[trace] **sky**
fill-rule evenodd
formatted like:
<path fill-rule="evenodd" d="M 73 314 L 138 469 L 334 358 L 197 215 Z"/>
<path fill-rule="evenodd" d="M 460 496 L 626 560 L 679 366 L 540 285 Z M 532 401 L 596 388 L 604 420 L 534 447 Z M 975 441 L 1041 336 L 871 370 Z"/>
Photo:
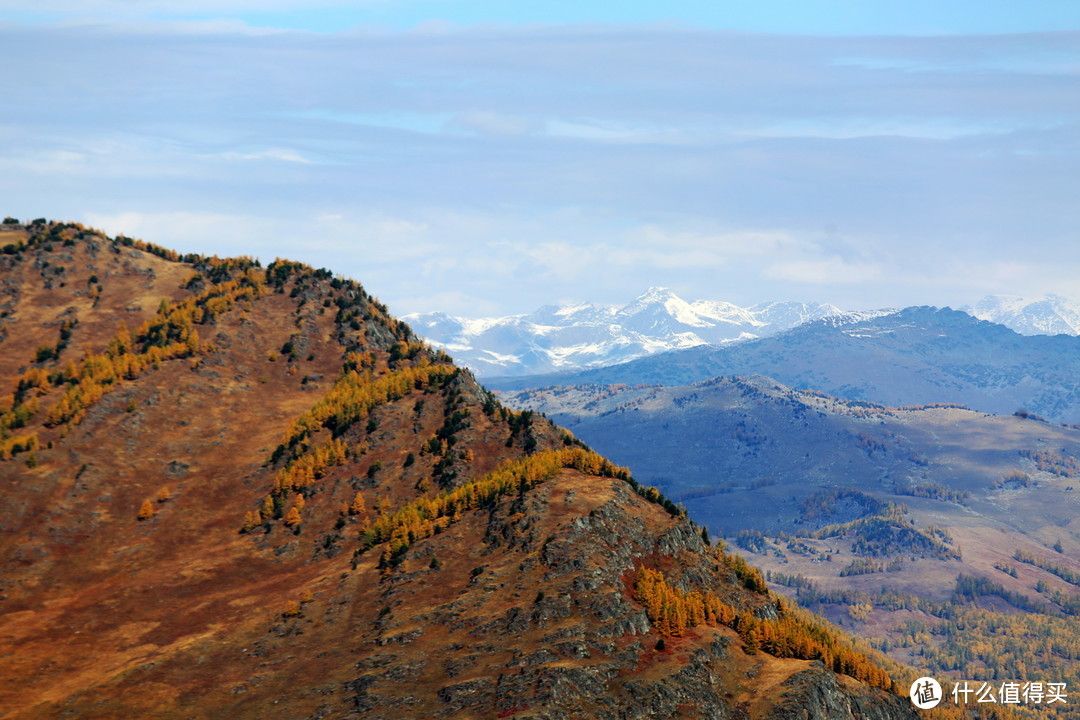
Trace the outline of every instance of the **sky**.
<path fill-rule="evenodd" d="M 74 221 L 188 252 L 294 258 L 358 280 L 399 314 L 434 311 L 473 317 L 529 312 L 542 305 L 565 302 L 624 303 L 651 286 L 669 287 L 685 298 L 724 300 L 745 306 L 773 300 L 827 301 L 845 309 L 972 304 L 987 294 L 1080 296 L 1080 2 L 760 0 L 673 3 L 468 0 L 313 2 L 290 0 L 44 0 L 34 3 L 0 2 L 0 214 Z"/>

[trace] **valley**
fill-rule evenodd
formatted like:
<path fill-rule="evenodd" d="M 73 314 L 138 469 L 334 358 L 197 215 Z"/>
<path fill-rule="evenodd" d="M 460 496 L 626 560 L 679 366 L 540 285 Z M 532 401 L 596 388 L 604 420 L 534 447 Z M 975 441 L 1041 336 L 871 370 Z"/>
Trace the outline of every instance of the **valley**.
<path fill-rule="evenodd" d="M 643 483 L 655 485 L 764 571 L 775 587 L 868 638 L 898 660 L 964 676 L 1026 674 L 1036 668 L 1074 682 L 1080 641 L 1073 622 L 1080 605 L 1080 429 L 1039 419 L 1029 414 L 993 415 L 955 406 L 892 407 L 795 390 L 761 376 L 718 378 L 688 386 L 616 385 L 553 386 L 502 394 L 509 405 L 545 413 L 605 454 L 633 468 Z M 1056 643 L 1031 653 L 995 646 L 1001 626 L 1016 627 L 1017 637 L 1043 637 Z M 948 630 L 962 615 L 968 631 Z M 982 642 L 982 653 L 969 650 Z"/>

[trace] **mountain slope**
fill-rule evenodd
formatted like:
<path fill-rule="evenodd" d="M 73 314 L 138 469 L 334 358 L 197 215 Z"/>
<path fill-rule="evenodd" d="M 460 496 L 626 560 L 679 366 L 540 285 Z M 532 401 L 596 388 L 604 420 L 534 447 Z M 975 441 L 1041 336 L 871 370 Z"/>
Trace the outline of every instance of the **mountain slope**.
<path fill-rule="evenodd" d="M 1051 294 L 1040 300 L 1031 300 L 1013 296 L 988 296 L 972 307 L 961 308 L 976 318 L 1001 324 L 1021 334 L 1028 335 L 1054 335 L 1059 334 L 1080 335 L 1080 304 L 1060 296 Z"/>
<path fill-rule="evenodd" d="M 1021 408 L 1060 422 L 1080 423 L 1080 336 L 1022 336 L 1002 326 L 977 320 L 962 312 L 924 307 L 853 321 L 826 318 L 771 337 L 720 348 L 700 348 L 643 358 L 616 366 L 563 375 L 488 380 L 489 388 L 508 389 L 561 385 L 627 383 L 683 385 L 723 375 L 764 375 L 798 389 L 812 389 L 849 399 L 896 406 L 945 402 L 964 404 L 981 411 L 1010 413 Z"/>
<path fill-rule="evenodd" d="M 777 302 L 742 308 L 726 302 L 701 300 L 688 303 L 666 288 L 651 288 L 623 307 L 601 307 L 589 304 L 544 307 L 529 315 L 474 319 L 457 318 L 438 313 L 408 315 L 404 318 L 425 338 L 453 354 L 456 360 L 482 376 L 531 374 L 605 366 L 669 350 L 724 343 L 773 334 L 812 320 L 842 313 L 831 305 Z"/>
<path fill-rule="evenodd" d="M 755 570 L 713 547 L 677 508 L 536 415 L 510 412 L 441 354 L 430 350 L 356 283 L 285 260 L 263 269 L 251 260 L 185 256 L 125 238 L 111 239 L 77 226 L 41 223 L 0 230 L 0 341 L 3 377 L 0 545 L 5 570 L 0 591 L 0 705 L 6 718 L 96 718 L 783 717 L 900 719 L 915 717 L 906 700 L 852 679 L 889 687 L 886 672 L 813 620 L 769 593 Z"/>
<path fill-rule="evenodd" d="M 634 468 L 637 477 L 686 505 L 691 515 L 744 551 L 790 593 L 836 621 L 879 640 L 898 659 L 963 679 L 1037 680 L 1043 676 L 1080 683 L 1075 653 L 1080 647 L 1080 494 L 1080 429 L 1012 415 L 995 416 L 951 406 L 891 408 L 792 390 L 766 378 L 720 378 L 686 387 L 636 386 L 567 386 L 528 390 L 503 396 L 510 405 L 544 412 L 607 455 Z M 1016 642 L 1018 636 L 1056 639 L 1053 647 Z M 913 640 L 914 626 L 936 639 L 932 646 Z"/>

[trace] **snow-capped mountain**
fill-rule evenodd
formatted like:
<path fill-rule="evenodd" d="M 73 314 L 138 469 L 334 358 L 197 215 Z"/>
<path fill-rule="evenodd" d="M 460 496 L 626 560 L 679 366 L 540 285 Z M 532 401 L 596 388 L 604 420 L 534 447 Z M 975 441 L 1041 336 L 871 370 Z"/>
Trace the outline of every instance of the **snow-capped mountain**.
<path fill-rule="evenodd" d="M 640 358 L 622 364 L 555 375 L 487 380 L 489 389 L 506 390 L 579 385 L 652 385 L 681 386 L 725 376 L 764 376 L 797 389 L 812 389 L 842 398 L 894 406 L 957 402 L 983 412 L 1009 414 L 1022 409 L 1056 422 L 1080 423 L 1080 337 L 1061 334 L 1024 336 L 1002 325 L 979 320 L 961 311 L 923 306 L 906 308 L 892 313 L 866 313 L 861 320 L 842 322 L 831 316 L 753 341 L 700 347 Z"/>
<path fill-rule="evenodd" d="M 832 305 L 816 303 L 772 302 L 745 308 L 721 301 L 703 300 L 687 302 L 668 289 L 653 287 L 624 306 L 600 306 L 587 303 L 562 306 L 545 306 L 530 314 L 495 318 L 467 319 L 439 313 L 415 314 L 404 316 L 416 332 L 453 355 L 456 361 L 473 369 L 480 376 L 512 376 L 584 369 L 609 365 L 660 352 L 706 345 L 719 345 L 771 335 L 817 319 L 847 315 Z"/>
<path fill-rule="evenodd" d="M 961 308 L 976 318 L 1002 324 L 1021 334 L 1028 335 L 1054 335 L 1059 334 L 1080 335 L 1080 303 L 1057 295 L 1050 294 L 1039 300 L 1032 300 L 1014 296 L 998 295 L 988 296 L 973 306 Z"/>

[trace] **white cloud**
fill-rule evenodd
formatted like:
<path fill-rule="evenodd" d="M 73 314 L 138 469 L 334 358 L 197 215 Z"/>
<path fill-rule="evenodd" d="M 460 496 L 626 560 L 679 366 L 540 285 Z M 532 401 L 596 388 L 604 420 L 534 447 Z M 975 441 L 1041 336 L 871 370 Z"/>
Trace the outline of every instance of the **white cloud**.
<path fill-rule="evenodd" d="M 923 302 L 973 288 L 962 269 L 1001 264 L 980 277 L 979 295 L 1037 282 L 1037 274 L 1011 266 L 1051 268 L 1044 281 L 1058 288 L 1080 273 L 1075 217 L 1080 151 L 1080 33 L 970 38 L 827 38 L 753 35 L 653 27 L 435 27 L 408 31 L 253 34 L 241 25 L 127 25 L 124 37 L 97 26 L 0 28 L 0 61 L 21 71 L 0 75 L 0 94 L 6 101 L 0 135 L 0 194 L 10 215 L 79 219 L 184 250 L 290 256 L 370 282 L 398 311 L 435 309 L 407 305 L 428 298 L 457 304 L 488 303 L 523 312 L 556 297 L 621 303 L 649 285 L 667 285 L 695 298 L 724 296 L 742 303 L 836 291 L 848 307 Z M 818 236 L 829 224 L 844 228 L 843 243 Z"/>
<path fill-rule="evenodd" d="M 706 232 L 683 230 L 648 224 L 635 233 L 640 243 L 647 246 L 656 247 L 675 254 L 680 250 L 704 250 L 723 256 L 744 256 L 773 255 L 792 251 L 802 247 L 804 243 L 794 238 L 785 231 L 749 230 L 734 232 Z"/>
<path fill-rule="evenodd" d="M 300 153 L 294 150 L 286 148 L 268 148 L 268 149 L 252 152 L 237 152 L 231 151 L 220 154 L 220 157 L 230 160 L 272 160 L 305 164 L 309 164 L 313 162 Z"/>
<path fill-rule="evenodd" d="M 767 267 L 764 274 L 769 278 L 799 283 L 823 285 L 844 284 L 859 284 L 875 282 L 883 276 L 883 267 L 873 263 L 850 263 L 836 256 L 825 259 L 817 260 L 805 260 L 775 263 Z"/>

